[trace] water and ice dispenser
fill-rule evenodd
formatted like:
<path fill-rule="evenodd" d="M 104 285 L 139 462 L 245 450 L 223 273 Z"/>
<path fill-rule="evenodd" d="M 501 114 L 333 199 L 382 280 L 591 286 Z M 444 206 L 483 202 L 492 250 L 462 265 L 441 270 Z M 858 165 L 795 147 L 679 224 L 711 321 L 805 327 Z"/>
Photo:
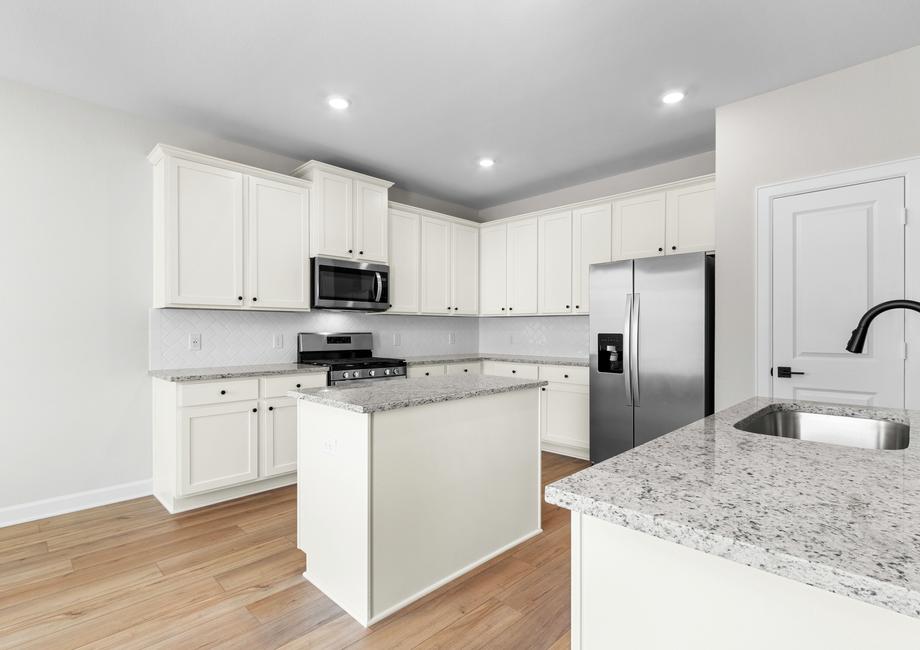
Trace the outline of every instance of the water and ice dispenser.
<path fill-rule="evenodd" d="M 600 333 L 597 335 L 598 355 L 598 372 L 621 374 L 623 373 L 623 333 Z"/>

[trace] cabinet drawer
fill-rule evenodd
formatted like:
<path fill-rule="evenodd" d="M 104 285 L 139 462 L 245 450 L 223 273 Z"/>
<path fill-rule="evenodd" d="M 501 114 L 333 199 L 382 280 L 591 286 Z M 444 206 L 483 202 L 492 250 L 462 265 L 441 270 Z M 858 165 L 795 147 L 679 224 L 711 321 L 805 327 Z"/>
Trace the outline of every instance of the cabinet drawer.
<path fill-rule="evenodd" d="M 534 364 L 519 364 L 506 362 L 492 361 L 483 361 L 483 374 L 508 377 L 514 377 L 526 379 L 538 379 L 539 371 L 539 367 Z"/>
<path fill-rule="evenodd" d="M 589 381 L 589 368 L 585 367 L 571 366 L 558 366 L 542 365 L 540 368 L 539 378 L 553 382 L 583 385 L 588 385 Z"/>
<path fill-rule="evenodd" d="M 446 372 L 444 365 L 423 365 L 419 366 L 409 366 L 407 376 L 410 378 L 435 376 L 444 375 Z"/>
<path fill-rule="evenodd" d="M 322 372 L 302 375 L 286 375 L 265 377 L 261 379 L 262 385 L 262 397 L 267 399 L 272 398 L 286 397 L 288 391 L 297 390 L 301 388 L 307 388 L 322 387 L 326 385 L 326 375 Z"/>
<path fill-rule="evenodd" d="M 448 364 L 446 367 L 446 374 L 451 375 L 477 375 L 482 374 L 480 362 L 474 362 L 472 363 L 460 363 Z"/>
<path fill-rule="evenodd" d="M 217 404 L 247 400 L 253 400 L 258 399 L 259 391 L 259 381 L 256 377 L 252 379 L 232 380 L 184 383 L 179 386 L 179 406 L 191 406 L 209 404 Z"/>

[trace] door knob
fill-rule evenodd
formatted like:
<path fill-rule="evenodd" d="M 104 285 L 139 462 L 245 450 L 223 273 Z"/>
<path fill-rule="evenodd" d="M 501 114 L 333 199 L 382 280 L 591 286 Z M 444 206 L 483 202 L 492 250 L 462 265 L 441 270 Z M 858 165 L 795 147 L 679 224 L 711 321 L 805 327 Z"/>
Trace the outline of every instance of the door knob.
<path fill-rule="evenodd" d="M 778 366 L 776 370 L 777 370 L 776 378 L 790 378 L 794 375 L 803 375 L 806 373 L 799 371 L 792 371 L 791 367 L 785 366 Z M 772 375 L 772 368 L 771 373 Z"/>

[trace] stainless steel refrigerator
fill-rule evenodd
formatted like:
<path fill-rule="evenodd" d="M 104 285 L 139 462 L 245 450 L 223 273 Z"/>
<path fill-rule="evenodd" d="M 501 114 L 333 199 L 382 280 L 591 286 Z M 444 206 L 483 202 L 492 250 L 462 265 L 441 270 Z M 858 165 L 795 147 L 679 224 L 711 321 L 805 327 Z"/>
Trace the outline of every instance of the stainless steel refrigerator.
<path fill-rule="evenodd" d="M 713 376 L 714 254 L 689 253 L 592 265 L 590 271 L 590 458 L 595 464 L 713 413 Z"/>

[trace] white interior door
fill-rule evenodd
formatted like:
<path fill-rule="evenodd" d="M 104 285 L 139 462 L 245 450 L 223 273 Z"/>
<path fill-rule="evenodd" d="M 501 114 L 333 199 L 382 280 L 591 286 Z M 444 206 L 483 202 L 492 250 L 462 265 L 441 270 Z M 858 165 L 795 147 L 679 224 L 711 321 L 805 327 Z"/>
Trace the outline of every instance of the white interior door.
<path fill-rule="evenodd" d="M 774 397 L 896 407 L 904 406 L 905 348 L 904 311 L 892 311 L 879 316 L 871 327 L 864 354 L 854 355 L 844 348 L 861 315 L 873 304 L 905 296 L 904 219 L 905 193 L 902 177 L 779 198 L 773 201 L 773 290 L 773 393 Z M 777 376 L 780 365 L 802 374 L 784 378 Z"/>

